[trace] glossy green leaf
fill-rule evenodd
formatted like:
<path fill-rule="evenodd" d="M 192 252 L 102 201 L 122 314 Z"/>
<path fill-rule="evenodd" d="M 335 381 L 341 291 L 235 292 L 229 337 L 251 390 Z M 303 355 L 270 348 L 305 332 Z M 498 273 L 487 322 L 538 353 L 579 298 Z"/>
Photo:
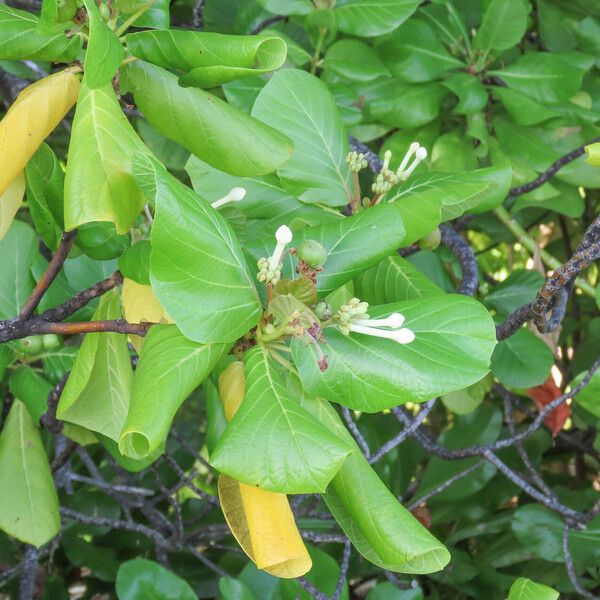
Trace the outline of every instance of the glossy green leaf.
<path fill-rule="evenodd" d="M 275 170 L 289 159 L 292 149 L 290 141 L 278 131 L 234 108 L 218 98 L 199 89 L 179 87 L 176 76 L 159 67 L 139 60 L 127 65 L 122 70 L 121 86 L 133 93 L 136 104 L 150 123 L 164 136 L 175 141 L 200 158 L 217 168 L 234 175 L 250 176 L 266 174 Z"/>
<path fill-rule="evenodd" d="M 394 30 L 413 14 L 419 4 L 419 0 L 339 0 L 335 5 L 334 13 L 337 25 L 342 32 L 361 37 L 369 37 L 381 35 Z"/>
<path fill-rule="evenodd" d="M 124 49 L 118 38 L 101 16 L 98 6 L 94 0 L 83 0 L 88 14 L 89 26 L 89 38 L 84 62 L 85 84 L 90 89 L 95 89 L 103 87 L 110 83 L 124 57 Z"/>
<path fill-rule="evenodd" d="M 0 7 L 0 59 L 7 60 L 19 60 L 24 59 L 50 61 L 60 61 L 69 62 L 75 59 L 81 50 L 82 40 L 80 36 L 69 38 L 62 32 L 48 33 L 40 30 L 38 18 L 29 12 L 19 10 L 3 4 Z"/>
<path fill-rule="evenodd" d="M 33 420 L 37 423 L 42 415 L 48 408 L 47 400 L 49 394 L 53 389 L 52 385 L 30 367 L 23 365 L 13 371 L 9 380 L 9 389 L 13 396 L 23 402 L 26 406 Z"/>
<path fill-rule="evenodd" d="M 32 290 L 34 285 L 30 270 L 38 250 L 37 240 L 34 231 L 26 224 L 20 221 L 14 221 L 5 236 L 0 242 L 0 255 L 2 259 L 0 263 L 0 318 L 7 319 L 16 317 Z"/>
<path fill-rule="evenodd" d="M 459 415 L 470 414 L 481 405 L 487 393 L 491 392 L 492 384 L 492 378 L 488 375 L 478 382 L 461 390 L 456 391 L 442 396 L 441 399 L 448 410 Z"/>
<path fill-rule="evenodd" d="M 173 177 L 156 161 L 139 156 L 135 159 L 134 175 L 138 184 L 156 205 L 155 219 L 151 237 L 152 249 L 150 264 L 150 276 L 153 290 L 162 305 L 186 337 L 198 342 L 233 342 L 254 326 L 259 320 L 261 309 L 253 280 L 247 269 L 240 246 L 229 224 L 201 197 Z"/>
<path fill-rule="evenodd" d="M 90 333 L 85 336 L 59 401 L 57 412 L 58 418 L 100 433 L 114 440 L 118 440 L 129 406 L 133 381 L 133 376 L 126 336 L 118 333 Z M 118 291 L 114 290 L 103 295 L 93 320 L 115 319 L 121 317 L 120 301 Z"/>
<path fill-rule="evenodd" d="M 490 70 L 489 74 L 500 78 L 511 88 L 522 93 L 543 104 L 554 104 L 566 101 L 580 89 L 583 75 L 583 71 L 572 67 L 549 53 L 541 52 L 528 52 L 515 63 L 501 70 Z"/>
<path fill-rule="evenodd" d="M 444 294 L 443 290 L 436 285 L 425 275 L 409 262 L 398 255 L 392 255 L 365 271 L 354 279 L 354 289 L 357 296 L 362 300 L 374 304 L 385 304 L 429 296 L 437 294 Z"/>
<path fill-rule="evenodd" d="M 502 87 L 498 86 L 493 92 L 495 96 L 499 98 L 509 114 L 518 125 L 534 125 L 558 116 L 558 113 L 553 109 L 537 102 L 525 94 L 507 87 Z"/>
<path fill-rule="evenodd" d="M 227 352 L 230 346 L 223 344 L 200 344 L 186 339 L 174 325 L 156 325 L 148 332 L 143 345 L 133 382 L 133 388 L 131 402 L 119 441 L 120 452 L 126 456 L 139 459 L 147 456 L 156 450 L 164 442 L 175 414 L 181 405 L 194 389 L 199 386 L 216 364 Z"/>
<path fill-rule="evenodd" d="M 314 4 L 309 0 L 257 0 L 258 4 L 259 4 L 272 13 L 280 15 L 304 15 L 310 13 L 314 8 Z"/>
<path fill-rule="evenodd" d="M 527 388 L 540 385 L 546 381 L 550 373 L 551 368 L 554 362 L 554 358 L 550 348 L 530 331 L 526 329 L 520 329 L 516 334 L 498 343 L 492 356 L 491 363 L 492 372 L 505 386 L 520 388 Z"/>
<path fill-rule="evenodd" d="M 498 408 L 484 404 L 472 413 L 455 417 L 452 428 L 442 433 L 436 442 L 449 449 L 463 448 L 471 445 L 490 444 L 498 439 L 502 425 L 502 414 Z M 453 476 L 477 463 L 480 459 L 476 457 L 453 461 L 447 461 L 437 457 L 432 457 L 429 461 L 417 493 L 417 497 L 424 495 Z M 478 492 L 492 479 L 496 472 L 496 468 L 489 463 L 485 463 L 465 478 L 453 484 L 435 496 L 432 502 L 451 502 L 466 498 Z"/>
<path fill-rule="evenodd" d="M 49 541 L 60 531 L 60 521 L 58 500 L 47 458 L 38 429 L 24 404 L 15 399 L 0 435 L 0 484 L 3 492 L 0 496 L 0 529 L 23 542 L 39 547 Z"/>
<path fill-rule="evenodd" d="M 164 30 L 160 31 L 145 31 L 127 35 L 126 40 L 128 48 L 134 56 L 162 67 L 184 73 L 178 81 L 182 86 L 213 87 L 239 78 L 266 73 L 277 69 L 283 65 L 287 51 L 286 44 L 281 38 L 267 35 L 255 36 L 235 36 L 209 32 L 200 32 L 181 30 Z"/>
<path fill-rule="evenodd" d="M 343 425 L 335 410 L 327 403 L 322 400 L 303 397 L 302 404 L 325 426 L 352 445 L 353 450 L 331 482 L 323 498 L 337 521 L 356 549 L 369 561 L 385 569 L 405 573 L 430 573 L 442 569 L 450 559 L 449 551 L 401 505 L 368 463 L 360 450 Z"/>
<path fill-rule="evenodd" d="M 413 204 L 418 208 L 426 200 L 432 199 L 441 205 L 441 218 L 443 222 L 459 217 L 466 212 L 479 213 L 488 211 L 497 206 L 506 198 L 511 182 L 511 172 L 509 168 L 503 167 L 490 167 L 469 172 L 448 174 L 432 173 L 411 179 L 403 186 L 386 196 L 386 200 L 406 204 Z"/>
<path fill-rule="evenodd" d="M 444 85 L 449 88 L 452 92 L 458 96 L 459 101 L 454 110 L 455 113 L 462 114 L 470 114 L 475 113 L 483 109 L 487 103 L 488 99 L 488 95 L 486 90 L 480 79 L 473 75 L 466 73 L 454 73 L 449 78 L 444 81 Z"/>
<path fill-rule="evenodd" d="M 336 42 L 328 49 L 324 62 L 324 68 L 339 76 L 349 80 L 364 81 L 370 81 L 381 76 L 389 76 L 390 72 L 384 64 L 375 50 L 362 41 L 349 39 L 343 39 Z"/>
<path fill-rule="evenodd" d="M 506 50 L 519 42 L 524 35 L 527 25 L 527 11 L 523 0 L 492 0 L 485 13 L 481 26 L 478 31 L 475 42 L 477 47 L 486 55 L 491 50 Z"/>
<path fill-rule="evenodd" d="M 463 62 L 453 57 L 440 42 L 434 30 L 425 22 L 412 18 L 384 40 L 382 44 L 378 46 L 378 51 L 393 75 L 408 82 L 425 82 L 434 80 L 444 72 L 465 66 Z"/>
<path fill-rule="evenodd" d="M 116 579 L 116 592 L 119 600 L 197 600 L 197 596 L 186 581 L 156 562 L 149 560 L 137 558 L 122 563 L 119 568 Z"/>
<path fill-rule="evenodd" d="M 312 75 L 302 71 L 289 69 L 276 73 L 259 94 L 252 112 L 253 116 L 286 134 L 294 143 L 294 152 L 290 160 L 277 170 L 283 186 L 303 202 L 317 202 L 331 206 L 341 206 L 347 204 L 351 195 L 350 172 L 345 160 L 349 150 L 348 141 L 334 100 L 324 83 Z"/>
<path fill-rule="evenodd" d="M 384 204 L 362 211 L 351 217 L 343 219 L 335 219 L 315 227 L 306 227 L 294 234 L 292 245 L 296 246 L 309 239 L 321 242 L 327 253 L 327 259 L 317 280 L 318 294 L 322 297 L 333 291 L 356 276 L 362 271 L 396 251 L 403 243 L 405 236 L 402 218 L 396 206 L 389 204 Z M 270 236 L 248 244 L 247 250 L 257 261 L 260 257 L 270 255 L 275 243 L 274 238 Z M 295 261 L 288 255 L 284 262 L 283 275 L 292 277 Z"/>
<path fill-rule="evenodd" d="M 92 90 L 84 84 L 81 88 L 73 124 L 65 182 L 65 195 L 64 216 L 66 229 L 70 230 L 88 222 L 107 221 L 115 223 L 117 233 L 122 234 L 127 232 L 136 216 L 144 205 L 144 198 L 131 177 L 133 155 L 137 152 L 149 153 L 123 114 L 111 85 Z"/>
<path fill-rule="evenodd" d="M 140 240 L 124 252 L 119 259 L 118 263 L 119 269 L 125 278 L 131 279 L 143 285 L 150 285 L 150 259 L 152 248 L 150 240 Z"/>
<path fill-rule="evenodd" d="M 60 242 L 64 224 L 63 205 L 64 174 L 60 166 L 57 156 L 48 145 L 42 144 L 39 149 L 29 161 L 25 169 L 26 181 L 26 192 L 29 209 L 37 232 L 47 246 L 51 249 L 56 249 Z"/>
<path fill-rule="evenodd" d="M 323 333 L 327 342 L 322 349 L 328 357 L 329 367 L 321 373 L 317 364 L 318 358 L 314 349 L 297 340 L 292 341 L 292 351 L 303 385 L 307 392 L 361 411 L 376 412 L 407 402 L 423 401 L 464 387 L 479 380 L 488 372 L 490 359 L 495 343 L 495 331 L 491 317 L 483 306 L 471 298 L 455 295 L 437 295 L 369 308 L 370 318 L 387 316 L 393 312 L 399 312 L 405 316 L 405 326 L 415 333 L 416 339 L 405 346 L 392 340 L 352 333 L 347 337 L 334 328 L 326 328 Z"/>
<path fill-rule="evenodd" d="M 170 5 L 169 0 L 155 0 L 151 6 L 139 17 L 135 20 L 135 27 L 139 28 L 162 29 L 168 29 L 170 22 Z M 115 5 L 121 15 L 131 15 L 139 10 L 147 4 L 147 0 L 115 0 Z"/>
<path fill-rule="evenodd" d="M 324 426 L 291 398 L 275 369 L 276 364 L 265 349 L 258 347 L 247 352 L 245 358 L 246 389 L 243 402 L 223 434 L 210 458 L 211 465 L 220 471 L 244 483 L 270 491 L 285 493 L 302 493 L 323 492 L 350 452 L 348 442 L 340 438 Z"/>
<path fill-rule="evenodd" d="M 514 311 L 518 308 L 534 300 L 538 292 L 544 283 L 545 279 L 538 271 L 532 270 L 516 270 L 504 281 L 492 288 L 491 292 L 485 297 L 485 302 L 495 308 L 499 313 L 507 315 Z"/>
<path fill-rule="evenodd" d="M 508 600 L 558 600 L 559 596 L 558 592 L 547 586 L 535 582 L 529 579 L 521 577 L 514 582 L 509 591 Z"/>

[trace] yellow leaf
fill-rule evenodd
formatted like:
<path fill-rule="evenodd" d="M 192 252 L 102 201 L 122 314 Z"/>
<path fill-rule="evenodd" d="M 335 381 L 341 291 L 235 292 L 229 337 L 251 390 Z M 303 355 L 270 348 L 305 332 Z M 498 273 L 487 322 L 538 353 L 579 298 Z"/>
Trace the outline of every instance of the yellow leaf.
<path fill-rule="evenodd" d="M 600 143 L 595 143 L 584 147 L 587 154 L 587 162 L 594 166 L 600 166 Z"/>
<path fill-rule="evenodd" d="M 0 240 L 3 238 L 11 224 L 23 198 L 25 190 L 25 178 L 22 170 L 0 196 Z"/>
<path fill-rule="evenodd" d="M 140 284 L 131 279 L 125 278 L 123 282 L 122 293 L 122 301 L 123 313 L 126 320 L 131 323 L 147 322 L 160 323 L 173 323 L 156 297 L 153 292 L 151 286 Z M 139 354 L 143 343 L 143 337 L 131 335 L 131 341 Z"/>
<path fill-rule="evenodd" d="M 4 192 L 23 170 L 26 164 L 42 143 L 76 102 L 80 84 L 79 78 L 68 68 L 57 73 L 44 78 L 30 85 L 21 92 L 0 123 L 0 181 L 0 195 Z"/>
<path fill-rule="evenodd" d="M 267 491 L 249 486 L 222 474 L 218 483 L 219 497 L 224 515 L 230 529 L 243 550 L 259 569 L 281 578 L 297 578 L 310 570 L 312 562 L 299 533 L 286 495 Z M 231 419 L 239 407 L 243 399 L 245 388 L 244 366 L 242 362 L 236 362 L 229 365 L 219 377 L 219 391 L 227 419 Z"/>

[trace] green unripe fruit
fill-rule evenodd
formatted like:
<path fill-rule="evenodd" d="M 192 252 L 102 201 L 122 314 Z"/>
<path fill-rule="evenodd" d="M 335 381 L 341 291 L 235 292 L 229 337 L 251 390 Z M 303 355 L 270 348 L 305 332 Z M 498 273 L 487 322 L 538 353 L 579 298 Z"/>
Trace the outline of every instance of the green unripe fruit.
<path fill-rule="evenodd" d="M 441 233 L 438 227 L 419 240 L 419 245 L 421 249 L 433 251 L 433 250 L 437 249 L 440 244 L 441 240 Z"/>
<path fill-rule="evenodd" d="M 34 355 L 40 353 L 43 348 L 42 336 L 29 336 L 18 341 L 17 344 L 19 350 L 26 354 L 30 355 Z"/>
<path fill-rule="evenodd" d="M 317 303 L 314 311 L 316 316 L 322 321 L 329 320 L 332 316 L 332 310 L 329 304 L 325 301 L 321 301 Z"/>
<path fill-rule="evenodd" d="M 54 334 L 46 334 L 42 336 L 42 344 L 44 350 L 51 350 L 57 348 L 60 344 L 60 339 L 58 335 Z"/>
<path fill-rule="evenodd" d="M 315 240 L 309 239 L 301 243 L 296 249 L 296 254 L 299 259 L 306 263 L 309 267 L 314 268 L 322 267 L 327 258 L 327 253 L 323 245 Z"/>
<path fill-rule="evenodd" d="M 101 15 L 104 20 L 108 20 L 110 17 L 110 11 L 107 5 L 103 3 L 101 3 L 99 7 L 99 11 Z"/>

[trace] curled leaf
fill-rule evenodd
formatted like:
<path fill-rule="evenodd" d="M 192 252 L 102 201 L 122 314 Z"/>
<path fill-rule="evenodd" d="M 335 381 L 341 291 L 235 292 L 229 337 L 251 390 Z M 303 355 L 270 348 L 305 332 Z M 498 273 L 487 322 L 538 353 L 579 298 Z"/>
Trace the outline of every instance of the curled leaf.
<path fill-rule="evenodd" d="M 4 193 L 10 185 L 19 175 L 43 141 L 57 125 L 76 101 L 80 85 L 79 78 L 70 70 L 66 69 L 44 78 L 30 85 L 21 92 L 0 123 L 0 164 L 4 165 L 0 173 L 0 194 Z"/>
<path fill-rule="evenodd" d="M 246 554 L 258 567 L 275 576 L 285 578 L 293 578 L 301 576 L 310 570 L 312 562 L 295 523 L 286 495 L 266 491 L 245 484 L 225 475 L 221 475 L 218 484 L 220 502 L 226 520 L 234 536 Z M 244 365 L 239 361 L 228 366 L 219 378 L 219 391 L 227 419 L 231 419 L 241 404 L 244 396 L 245 384 Z"/>
<path fill-rule="evenodd" d="M 534 401 L 536 408 L 540 411 L 548 404 L 563 394 L 551 375 L 543 384 L 529 389 L 528 394 Z M 544 418 L 544 422 L 554 437 L 559 433 L 570 416 L 570 406 L 564 402 L 553 410 Z"/>

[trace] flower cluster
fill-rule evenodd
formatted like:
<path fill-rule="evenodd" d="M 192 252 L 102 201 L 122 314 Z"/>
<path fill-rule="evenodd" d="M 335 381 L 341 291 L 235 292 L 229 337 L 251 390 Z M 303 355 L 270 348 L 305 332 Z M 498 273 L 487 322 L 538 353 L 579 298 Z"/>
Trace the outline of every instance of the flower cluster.
<path fill-rule="evenodd" d="M 395 172 L 389 169 L 389 165 L 392 155 L 391 151 L 387 150 L 384 155 L 384 162 L 381 170 L 372 186 L 372 191 L 381 196 L 386 193 L 394 186 L 401 182 L 405 182 L 419 164 L 427 157 L 427 150 L 417 142 L 413 142 L 409 148 L 398 168 Z M 414 157 L 410 165 L 407 163 Z"/>
<path fill-rule="evenodd" d="M 282 225 L 276 232 L 275 236 L 277 241 L 276 246 L 271 256 L 267 258 L 262 257 L 258 260 L 257 265 L 259 270 L 257 276 L 258 281 L 274 285 L 278 283 L 281 277 L 281 263 L 284 252 L 287 246 L 292 240 L 293 235 L 289 227 Z"/>
<path fill-rule="evenodd" d="M 349 335 L 351 332 L 389 339 L 397 342 L 401 344 L 406 344 L 411 343 L 415 338 L 415 334 L 409 329 L 402 326 L 406 318 L 399 313 L 393 313 L 386 318 L 376 319 L 371 319 L 367 313 L 368 307 L 368 302 L 362 302 L 357 298 L 353 298 L 346 304 L 342 305 L 336 315 L 340 331 L 345 335 Z"/>
<path fill-rule="evenodd" d="M 352 151 L 346 156 L 346 161 L 349 165 L 350 171 L 354 173 L 357 173 L 368 166 L 368 163 L 363 153 L 357 153 L 356 151 Z"/>

